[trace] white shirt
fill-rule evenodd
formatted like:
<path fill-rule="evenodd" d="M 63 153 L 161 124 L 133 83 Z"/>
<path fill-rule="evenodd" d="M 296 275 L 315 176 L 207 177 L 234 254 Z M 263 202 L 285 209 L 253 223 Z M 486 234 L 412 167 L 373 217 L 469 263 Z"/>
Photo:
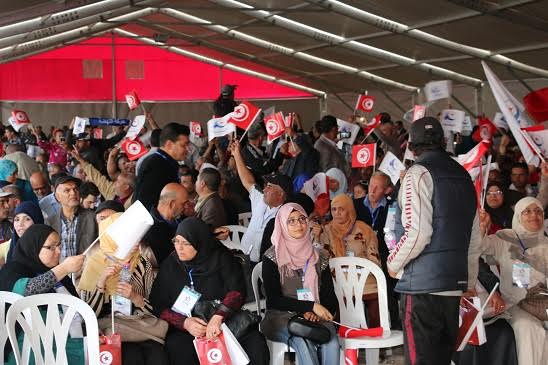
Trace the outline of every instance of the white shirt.
<path fill-rule="evenodd" d="M 247 230 L 243 236 L 241 242 L 244 252 L 249 255 L 252 262 L 260 262 L 260 247 L 264 230 L 266 225 L 270 219 L 274 218 L 280 206 L 272 208 L 267 205 L 264 201 L 264 194 L 257 190 L 256 186 L 253 186 L 250 191 L 251 211 L 252 215 Z"/>

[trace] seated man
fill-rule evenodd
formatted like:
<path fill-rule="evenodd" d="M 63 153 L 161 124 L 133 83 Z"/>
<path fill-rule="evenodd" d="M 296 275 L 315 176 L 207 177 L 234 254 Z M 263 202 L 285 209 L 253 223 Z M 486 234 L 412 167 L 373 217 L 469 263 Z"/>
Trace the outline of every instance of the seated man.
<path fill-rule="evenodd" d="M 227 224 L 226 215 L 223 202 L 218 192 L 221 181 L 220 173 L 216 169 L 210 168 L 203 168 L 199 174 L 196 184 L 196 191 L 199 197 L 196 206 L 195 205 L 196 216 L 214 229 Z"/>

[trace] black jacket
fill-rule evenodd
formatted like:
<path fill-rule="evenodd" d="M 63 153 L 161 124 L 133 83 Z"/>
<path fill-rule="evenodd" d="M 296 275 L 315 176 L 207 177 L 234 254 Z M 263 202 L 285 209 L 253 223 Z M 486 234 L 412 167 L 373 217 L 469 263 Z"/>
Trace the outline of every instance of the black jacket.
<path fill-rule="evenodd" d="M 150 213 L 154 221 L 153 225 L 146 234 L 143 239 L 143 243 L 147 246 L 150 247 L 156 259 L 157 264 L 160 265 L 170 254 L 174 249 L 171 239 L 174 238 L 178 222 L 168 222 L 162 217 L 156 208 L 150 209 Z"/>

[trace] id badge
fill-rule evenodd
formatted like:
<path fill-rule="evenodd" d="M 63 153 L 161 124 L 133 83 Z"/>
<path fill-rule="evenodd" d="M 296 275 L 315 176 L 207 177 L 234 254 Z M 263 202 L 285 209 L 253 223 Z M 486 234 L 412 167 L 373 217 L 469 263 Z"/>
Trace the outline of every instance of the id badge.
<path fill-rule="evenodd" d="M 115 295 L 113 296 L 112 305 L 112 310 L 116 313 L 120 313 L 124 315 L 128 316 L 132 314 L 132 304 L 131 300 L 120 295 Z"/>
<path fill-rule="evenodd" d="M 355 257 L 355 255 L 354 251 L 347 249 L 345 252 L 345 256 L 348 257 Z"/>
<path fill-rule="evenodd" d="M 314 301 L 314 297 L 310 289 L 304 288 L 300 289 L 297 289 L 297 296 L 299 301 Z"/>
<path fill-rule="evenodd" d="M 201 296 L 201 294 L 189 287 L 185 286 L 178 297 L 176 301 L 173 305 L 171 309 L 176 312 L 184 315 L 191 318 L 191 313 L 193 308 Z"/>
<path fill-rule="evenodd" d="M 530 265 L 522 262 L 517 262 L 513 264 L 512 273 L 512 277 L 513 285 L 522 288 L 528 288 L 530 283 L 530 279 L 531 269 Z"/>

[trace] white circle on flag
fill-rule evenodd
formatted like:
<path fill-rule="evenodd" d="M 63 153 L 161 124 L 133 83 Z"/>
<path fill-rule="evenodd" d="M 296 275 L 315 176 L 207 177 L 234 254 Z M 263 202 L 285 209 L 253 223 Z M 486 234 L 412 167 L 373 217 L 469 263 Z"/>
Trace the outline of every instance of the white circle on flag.
<path fill-rule="evenodd" d="M 25 122 L 27 119 L 24 113 L 19 111 L 15 113 L 15 117 L 18 122 Z"/>
<path fill-rule="evenodd" d="M 131 95 L 126 95 L 126 100 L 130 108 L 133 108 L 136 104 L 135 98 Z"/>
<path fill-rule="evenodd" d="M 376 116 L 372 118 L 371 118 L 369 122 L 366 123 L 366 126 L 372 126 L 376 124 L 377 122 L 377 116 Z"/>
<path fill-rule="evenodd" d="M 133 142 L 129 142 L 127 148 L 128 152 L 133 155 L 136 155 L 140 153 L 142 148 L 141 147 L 140 143 L 136 142 L 137 141 L 131 141 Z"/>
<path fill-rule="evenodd" d="M 100 359 L 99 357 L 100 363 L 102 365 L 108 365 L 112 364 L 113 360 L 113 356 L 112 356 L 111 352 L 107 351 L 102 351 L 100 354 Z"/>
<path fill-rule="evenodd" d="M 373 103 L 374 103 L 372 99 L 367 98 L 366 100 L 365 98 L 362 104 L 363 108 L 367 110 L 371 110 L 373 107 Z"/>
<path fill-rule="evenodd" d="M 198 135 L 201 134 L 201 125 L 196 123 L 192 125 L 192 129 L 194 134 Z"/>
<path fill-rule="evenodd" d="M 243 121 L 248 118 L 249 114 L 249 109 L 247 105 L 242 103 L 237 106 L 234 110 L 234 115 L 233 113 L 232 119 L 237 122 L 239 122 Z"/>
<path fill-rule="evenodd" d="M 266 122 L 266 128 L 269 134 L 272 135 L 273 135 L 279 132 L 279 124 L 274 120 L 271 119 Z"/>
<path fill-rule="evenodd" d="M 480 136 L 483 140 L 487 140 L 491 138 L 491 132 L 489 126 L 485 125 L 484 125 L 480 127 Z"/>
<path fill-rule="evenodd" d="M 218 363 L 223 359 L 222 352 L 218 349 L 210 349 L 207 353 L 207 360 L 211 363 Z"/>
<path fill-rule="evenodd" d="M 357 153 L 357 160 L 360 164 L 364 164 L 368 162 L 370 158 L 370 153 L 368 148 L 366 147 L 362 147 Z"/>

